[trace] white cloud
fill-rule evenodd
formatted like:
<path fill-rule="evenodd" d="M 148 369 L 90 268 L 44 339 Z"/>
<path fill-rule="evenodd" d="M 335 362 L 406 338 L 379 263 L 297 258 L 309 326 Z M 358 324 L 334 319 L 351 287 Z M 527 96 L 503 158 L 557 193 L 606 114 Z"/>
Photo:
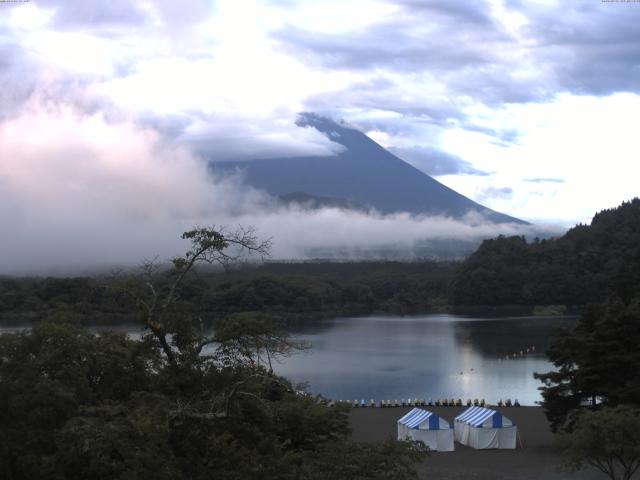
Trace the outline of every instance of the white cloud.
<path fill-rule="evenodd" d="M 635 117 L 640 105 L 640 95 L 625 93 L 603 97 L 560 95 L 551 102 L 540 104 L 512 104 L 499 109 L 484 109 L 472 113 L 472 120 L 489 128 L 499 129 L 506 125 L 519 132 L 516 142 L 505 146 L 495 143 L 495 138 L 485 134 L 457 129 L 448 130 L 442 136 L 444 149 L 473 162 L 476 167 L 494 172 L 491 176 L 477 178 L 452 177 L 440 178 L 443 182 L 464 194 L 477 198 L 478 188 L 485 189 L 497 185 L 506 185 L 513 189 L 514 197 L 506 199 L 496 198 L 485 201 L 489 207 L 529 219 L 565 220 L 569 223 L 588 220 L 597 211 L 615 206 L 640 194 L 636 179 L 640 172 L 637 156 L 640 149 L 640 138 L 635 132 Z M 533 184 L 526 178 L 544 177 L 564 179 L 565 183 Z"/>
<path fill-rule="evenodd" d="M 20 8 L 13 8 L 8 15 L 9 21 L 12 24 L 18 29 L 25 31 L 34 30 L 43 27 L 48 24 L 55 13 L 51 10 L 39 8 L 33 3 L 28 3 L 25 5 L 20 5 Z"/>
<path fill-rule="evenodd" d="M 67 106 L 47 106 L 30 103 L 19 116 L 0 124 L 0 209 L 0 223 L 4 225 L 0 264 L 4 270 L 28 268 L 71 267 L 135 261 L 156 252 L 168 255 L 176 252 L 178 233 L 195 223 L 213 223 L 222 214 L 230 216 L 260 202 L 262 196 L 248 188 L 240 190 L 229 180 L 215 183 L 208 178 L 205 164 L 184 148 L 169 145 L 153 130 L 139 128 L 132 121 L 110 125 L 100 113 L 88 116 Z"/>
<path fill-rule="evenodd" d="M 45 273 L 53 269 L 73 269 L 132 263 L 157 254 L 164 259 L 181 252 L 184 247 L 178 239 L 181 232 L 196 224 L 253 225 L 262 237 L 273 237 L 275 258 L 298 258 L 310 255 L 314 249 L 358 251 L 371 248 L 392 247 L 412 255 L 415 247 L 423 241 L 454 238 L 467 241 L 503 234 L 527 233 L 528 227 L 490 225 L 476 215 L 459 222 L 448 218 L 415 218 L 405 214 L 382 216 L 331 209 L 312 211 L 277 206 L 272 199 L 239 183 L 236 179 L 215 179 L 208 176 L 204 163 L 187 149 L 170 145 L 155 130 L 141 127 L 131 121 L 109 122 L 99 113 L 89 115 L 64 104 L 43 104 L 31 101 L 21 114 L 0 124 L 0 223 L 4 225 L 0 255 L 0 272 L 28 272 Z"/>
<path fill-rule="evenodd" d="M 211 119 L 193 121 L 175 140 L 200 153 L 209 160 L 217 161 L 302 156 L 332 156 L 343 150 L 343 146 L 330 140 L 327 136 L 312 128 L 298 128 L 290 118 L 264 120 L 241 118 L 230 116 L 221 120 Z"/>
<path fill-rule="evenodd" d="M 367 215 L 362 213 L 329 208 L 309 212 L 309 211 L 293 209 L 282 209 L 256 215 L 247 214 L 242 218 L 246 223 L 256 226 L 261 231 L 273 238 L 274 248 L 273 255 L 277 258 L 304 258 L 312 255 L 314 251 L 329 252 L 333 250 L 346 253 L 355 259 L 363 258 L 369 250 L 388 248 L 393 249 L 405 258 L 410 259 L 419 256 L 420 247 L 431 241 L 457 241 L 468 242 L 473 245 L 483 239 L 502 235 L 539 235 L 560 230 L 556 227 L 533 227 L 511 224 L 496 225 L 487 222 L 480 216 L 471 214 L 466 218 L 458 220 L 446 217 L 416 217 L 408 214 L 382 215 Z"/>
<path fill-rule="evenodd" d="M 389 2 L 358 0 L 353 2 L 261 1 L 174 2 L 153 0 L 132 8 L 127 2 L 34 2 L 1 6 L 8 14 L 0 18 L 0 38 L 5 41 L 0 62 L 0 78 L 6 87 L 0 95 L 4 154 L 0 159 L 2 214 L 25 226 L 47 218 L 35 205 L 56 205 L 59 225 L 68 215 L 68 229 L 74 217 L 90 225 L 94 216 L 134 218 L 163 223 L 168 217 L 187 219 L 210 213 L 211 203 L 229 208 L 242 202 L 234 193 L 232 203 L 216 196 L 193 152 L 223 159 L 292 155 L 322 155 L 336 153 L 340 148 L 312 129 L 297 128 L 293 122 L 297 113 L 314 106 L 365 129 L 388 147 L 442 149 L 483 172 L 495 172 L 486 176 L 451 175 L 438 179 L 476 200 L 492 188 L 512 188 L 512 198 L 484 197 L 489 207 L 521 218 L 559 220 L 568 224 L 589 218 L 593 213 L 639 194 L 636 184 L 638 141 L 633 122 L 640 100 L 636 94 L 617 94 L 599 98 L 567 94 L 547 95 L 570 87 L 555 56 L 560 45 L 565 60 L 580 59 L 580 41 L 589 47 L 589 65 L 600 66 L 597 46 L 627 45 L 626 54 L 616 58 L 615 76 L 634 78 L 631 63 L 628 76 L 617 75 L 636 51 L 629 33 L 633 27 L 631 6 L 597 5 L 590 9 L 569 8 L 579 21 L 572 30 L 571 15 L 557 15 L 558 3 L 527 8 L 516 2 L 493 0 L 487 13 L 481 4 L 451 8 L 447 2 Z M 287 49 L 277 33 L 294 26 L 303 33 L 296 40 L 325 40 L 330 48 L 315 56 L 308 51 Z M 340 62 L 338 48 L 367 57 L 358 65 Z M 19 107 L 34 88 L 50 105 Z M 447 50 L 449 38 L 462 39 L 469 48 Z M 55 111 L 58 101 L 83 107 L 90 115 L 65 106 Z M 524 179 L 549 177 L 565 182 L 533 183 Z M 189 187 L 187 195 L 168 180 L 175 178 Z M 318 224 L 328 225 L 327 212 L 312 216 Z M 180 121 L 173 131 L 161 129 L 175 117 Z M 603 27 L 627 18 L 619 31 Z M 392 226 L 413 229 L 411 221 Z M 99 201 L 118 191 L 112 201 Z M 516 140 L 503 140 L 516 131 Z M 93 158 L 90 166 L 80 158 Z"/>

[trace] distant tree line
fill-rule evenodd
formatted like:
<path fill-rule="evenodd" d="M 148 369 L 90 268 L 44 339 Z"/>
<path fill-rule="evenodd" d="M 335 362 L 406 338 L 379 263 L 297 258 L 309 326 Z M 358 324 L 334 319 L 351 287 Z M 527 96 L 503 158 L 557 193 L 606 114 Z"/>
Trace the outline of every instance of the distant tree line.
<path fill-rule="evenodd" d="M 319 316 L 364 315 L 373 313 L 406 314 L 451 311 L 469 306 L 482 308 L 516 306 L 526 311 L 538 306 L 556 305 L 582 308 L 588 304 L 605 300 L 614 287 L 619 290 L 632 283 L 636 271 L 632 268 L 640 257 L 640 200 L 635 199 L 616 208 L 597 213 L 590 225 L 578 225 L 559 238 L 528 241 L 522 237 L 500 237 L 486 241 L 463 263 L 422 261 L 418 262 L 334 262 L 270 263 L 240 266 L 222 274 L 205 270 L 184 282 L 179 303 L 185 311 L 197 312 L 206 323 L 228 314 L 253 311 L 271 314 L 292 320 L 301 320 Z M 133 321 L 131 300 L 112 287 L 122 279 L 122 274 L 116 278 L 106 277 L 36 278 L 0 277 L 0 323 L 26 323 L 62 311 L 74 314 L 85 323 L 107 323 Z"/>
<path fill-rule="evenodd" d="M 456 264 L 429 262 L 403 263 L 398 262 L 310 263 L 270 263 L 235 268 L 225 273 L 202 270 L 198 275 L 186 279 L 180 293 L 179 306 L 186 312 L 197 312 L 206 323 L 228 314 L 253 311 L 271 314 L 295 321 L 319 316 L 346 315 L 361 315 L 379 312 L 405 314 L 440 311 L 446 308 L 448 289 Z M 0 321 L 7 323 L 21 323 L 43 318 L 61 311 L 72 313 L 84 323 L 107 324 L 135 320 L 132 311 L 132 299 L 125 296 L 115 287 L 128 273 L 114 277 L 29 278 L 0 278 Z"/>

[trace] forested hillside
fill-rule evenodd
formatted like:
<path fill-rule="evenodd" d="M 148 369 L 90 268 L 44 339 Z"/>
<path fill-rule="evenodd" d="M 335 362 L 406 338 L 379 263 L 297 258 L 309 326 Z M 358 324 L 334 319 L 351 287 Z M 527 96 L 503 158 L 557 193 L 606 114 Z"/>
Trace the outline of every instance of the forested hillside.
<path fill-rule="evenodd" d="M 640 199 L 636 198 L 616 208 L 602 211 L 594 216 L 590 225 L 578 225 L 559 238 L 529 242 L 522 237 L 501 237 L 483 242 L 479 249 L 458 268 L 451 286 L 451 301 L 455 305 L 584 305 L 605 300 L 613 287 L 624 290 L 638 284 L 640 276 Z"/>

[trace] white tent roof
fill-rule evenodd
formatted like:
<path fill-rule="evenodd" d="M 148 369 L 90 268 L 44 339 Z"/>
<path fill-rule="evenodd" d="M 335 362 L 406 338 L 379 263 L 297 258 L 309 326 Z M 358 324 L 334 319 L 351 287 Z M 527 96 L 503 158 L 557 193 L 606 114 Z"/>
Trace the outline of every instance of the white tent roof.
<path fill-rule="evenodd" d="M 467 409 L 461 414 L 454 418 L 456 421 L 463 422 L 475 427 L 494 428 L 499 428 L 513 426 L 513 422 L 498 411 L 478 406 L 474 406 Z"/>
<path fill-rule="evenodd" d="M 398 420 L 398 423 L 412 429 L 417 429 L 442 430 L 451 428 L 448 422 L 432 412 L 418 408 L 414 408 L 409 412 Z"/>

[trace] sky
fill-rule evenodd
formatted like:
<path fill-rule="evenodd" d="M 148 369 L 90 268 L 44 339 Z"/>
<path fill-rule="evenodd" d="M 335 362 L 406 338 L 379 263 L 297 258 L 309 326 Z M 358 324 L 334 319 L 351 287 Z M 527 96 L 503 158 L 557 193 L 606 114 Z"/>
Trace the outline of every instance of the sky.
<path fill-rule="evenodd" d="M 510 233 L 443 219 L 416 219 L 402 216 L 363 218 L 329 210 L 308 214 L 292 209 L 257 212 L 271 200 L 237 180 L 210 178 L 204 160 L 248 159 L 272 156 L 331 155 L 340 148 L 318 132 L 294 125 L 298 112 L 309 111 L 347 122 L 438 181 L 493 209 L 541 225 L 566 227 L 589 220 L 595 212 L 638 196 L 640 137 L 636 132 L 640 94 L 640 3 L 593 0 L 480 0 L 468 3 L 445 0 L 302 0 L 68 1 L 33 0 L 21 2 L 0 2 L 0 215 L 3 226 L 0 271 L 26 264 L 125 262 L 153 250 L 164 254 L 178 247 L 176 232 L 196 223 L 253 224 L 274 239 L 278 256 L 297 256 L 300 246 L 320 242 L 342 245 L 355 235 L 362 241 L 381 236 L 394 243 L 388 231 L 401 232 L 404 243 L 453 232 L 461 236 Z M 337 235 L 326 239 L 327 228 Z"/>

